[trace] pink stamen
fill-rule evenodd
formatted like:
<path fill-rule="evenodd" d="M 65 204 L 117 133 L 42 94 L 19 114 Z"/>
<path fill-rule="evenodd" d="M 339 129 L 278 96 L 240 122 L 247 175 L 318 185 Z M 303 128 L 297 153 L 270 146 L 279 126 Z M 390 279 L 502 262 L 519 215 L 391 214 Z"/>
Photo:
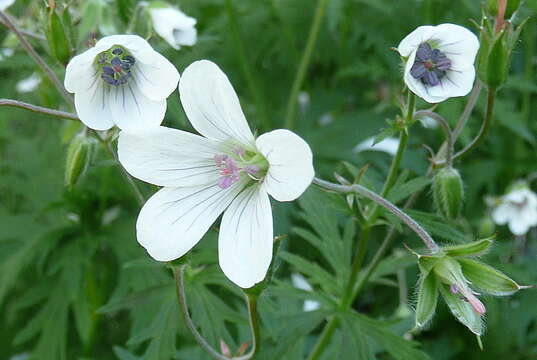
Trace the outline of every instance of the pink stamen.
<path fill-rule="evenodd" d="M 477 297 L 472 294 L 473 295 L 467 296 L 467 299 L 470 304 L 475 312 L 480 316 L 485 314 L 486 313 L 486 309 L 484 305 Z"/>
<path fill-rule="evenodd" d="M 451 284 L 450 286 L 450 290 L 452 294 L 454 294 L 458 293 L 459 290 L 457 285 L 455 284 Z"/>
<path fill-rule="evenodd" d="M 238 147 L 234 149 L 233 148 L 233 152 L 240 157 L 241 157 L 245 155 L 245 150 L 239 147 Z"/>

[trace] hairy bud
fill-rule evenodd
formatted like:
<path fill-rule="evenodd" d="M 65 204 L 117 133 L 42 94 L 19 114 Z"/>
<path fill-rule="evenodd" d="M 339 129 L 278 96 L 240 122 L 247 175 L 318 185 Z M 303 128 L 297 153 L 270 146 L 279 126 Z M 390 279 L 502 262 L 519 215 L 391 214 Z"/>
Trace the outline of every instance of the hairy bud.
<path fill-rule="evenodd" d="M 453 219 L 457 217 L 461 211 L 464 198 L 463 182 L 459 173 L 456 169 L 450 168 L 444 168 L 439 170 L 435 176 L 433 182 L 433 196 L 436 207 L 443 216 L 448 219 Z"/>
<path fill-rule="evenodd" d="M 84 133 L 80 133 L 72 139 L 67 150 L 66 166 L 65 171 L 65 184 L 68 188 L 72 188 L 77 183 L 84 173 L 90 163 L 95 143 L 92 139 L 87 137 Z"/>

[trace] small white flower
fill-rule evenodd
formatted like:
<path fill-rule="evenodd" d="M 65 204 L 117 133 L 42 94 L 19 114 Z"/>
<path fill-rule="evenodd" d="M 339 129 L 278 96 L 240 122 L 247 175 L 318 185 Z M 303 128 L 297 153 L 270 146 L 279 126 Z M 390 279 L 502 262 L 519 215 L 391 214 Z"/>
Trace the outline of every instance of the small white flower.
<path fill-rule="evenodd" d="M 537 196 L 535 193 L 525 186 L 519 186 L 500 198 L 497 202 L 498 203 L 493 210 L 491 215 L 494 222 L 499 225 L 508 224 L 509 229 L 513 234 L 518 236 L 523 235 L 532 227 L 537 225 Z"/>
<path fill-rule="evenodd" d="M 361 142 L 357 145 L 355 147 L 353 151 L 357 153 L 364 151 L 379 151 L 387 153 L 393 156 L 397 153 L 397 150 L 399 146 L 399 139 L 393 137 L 389 137 L 384 139 L 378 143 L 374 145 L 375 137 L 370 137 Z"/>
<path fill-rule="evenodd" d="M 156 2 L 149 5 L 148 12 L 149 10 L 155 32 L 170 44 L 174 49 L 179 50 L 181 46 L 191 46 L 195 44 L 197 39 L 197 31 L 195 27 L 197 20 L 194 18 L 188 16 L 178 9 L 174 7 L 164 4 L 164 7 L 161 2 Z"/>
<path fill-rule="evenodd" d="M 184 72 L 178 87 L 182 105 L 193 127 L 203 136 L 165 127 L 155 127 L 143 132 L 122 131 L 119 136 L 118 151 L 120 161 L 130 174 L 144 181 L 164 187 L 149 199 L 142 209 L 137 221 L 137 239 L 153 258 L 160 261 L 167 261 L 179 258 L 191 249 L 198 242 L 220 215 L 224 213 L 219 234 L 219 264 L 226 276 L 237 285 L 248 288 L 263 280 L 271 262 L 273 246 L 273 224 L 269 195 L 279 201 L 292 201 L 302 194 L 310 184 L 314 175 L 311 150 L 306 142 L 291 131 L 278 129 L 255 138 L 247 123 L 236 94 L 226 75 L 213 62 L 202 60 L 191 64 Z"/>
<path fill-rule="evenodd" d="M 314 291 L 311 285 L 301 274 L 295 272 L 291 274 L 291 279 L 293 286 L 298 289 L 310 292 Z M 304 300 L 303 311 L 306 312 L 318 310 L 321 306 L 319 302 L 314 300 Z"/>
<path fill-rule="evenodd" d="M 75 94 L 75 107 L 78 115 L 83 123 L 90 128 L 97 130 L 106 130 L 116 125 L 122 129 L 131 128 L 141 128 L 151 125 L 161 125 L 166 109 L 166 98 L 176 89 L 179 78 L 179 74 L 177 70 L 165 57 L 153 50 L 149 43 L 139 36 L 133 35 L 113 35 L 101 39 L 94 46 L 83 53 L 74 57 L 67 66 L 64 84 L 68 91 Z"/>
<path fill-rule="evenodd" d="M 443 24 L 436 26 L 420 26 L 404 38 L 398 46 L 398 51 L 405 59 L 404 80 L 409 89 L 415 94 L 431 104 L 441 102 L 451 97 L 465 96 L 471 91 L 475 78 L 474 62 L 479 46 L 479 42 L 476 36 L 466 28 L 452 24 Z"/>
<path fill-rule="evenodd" d="M 25 93 L 32 92 L 37 89 L 37 88 L 41 82 L 41 78 L 36 74 L 35 73 L 30 76 L 20 81 L 16 84 L 16 90 L 20 93 Z"/>
<path fill-rule="evenodd" d="M 15 2 L 15 0 L 0 0 L 0 11 L 4 11 L 5 10 Z"/>
<path fill-rule="evenodd" d="M 10 57 L 14 54 L 14 50 L 11 48 L 0 48 L 0 61 L 2 61 Z"/>

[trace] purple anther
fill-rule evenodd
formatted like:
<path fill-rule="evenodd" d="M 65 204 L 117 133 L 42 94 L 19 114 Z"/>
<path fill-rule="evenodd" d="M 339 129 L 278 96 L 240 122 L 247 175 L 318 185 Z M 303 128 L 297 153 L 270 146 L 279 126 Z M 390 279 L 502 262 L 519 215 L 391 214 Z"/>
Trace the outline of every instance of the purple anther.
<path fill-rule="evenodd" d="M 114 50 L 113 48 L 112 54 L 117 55 L 121 55 L 123 52 L 124 51 L 120 48 L 115 48 Z"/>
<path fill-rule="evenodd" d="M 416 52 L 415 61 L 411 68 L 410 73 L 415 79 L 419 79 L 424 85 L 435 86 L 440 84 L 441 80 L 446 74 L 446 73 L 451 67 L 451 62 L 447 56 L 438 49 L 432 49 L 429 43 L 421 43 Z"/>

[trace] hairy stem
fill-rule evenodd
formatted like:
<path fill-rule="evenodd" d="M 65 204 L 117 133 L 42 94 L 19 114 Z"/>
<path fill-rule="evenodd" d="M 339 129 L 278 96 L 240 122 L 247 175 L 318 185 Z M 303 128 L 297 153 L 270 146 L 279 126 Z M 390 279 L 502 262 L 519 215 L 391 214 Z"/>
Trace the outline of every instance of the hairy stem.
<path fill-rule="evenodd" d="M 288 129 L 293 129 L 295 122 L 295 118 L 298 95 L 302 86 L 308 66 L 311 60 L 311 58 L 325 12 L 328 0 L 318 0 L 313 22 L 309 33 L 307 41 L 292 87 L 288 101 L 285 119 L 285 123 L 284 127 Z"/>
<path fill-rule="evenodd" d="M 76 121 L 80 121 L 77 115 L 72 113 L 47 108 L 15 100 L 11 99 L 0 99 L 0 106 L 16 107 L 17 108 L 28 110 L 33 112 L 47 115 L 63 119 L 71 120 Z"/>
<path fill-rule="evenodd" d="M 190 316 L 186 296 L 184 284 L 184 271 L 187 265 L 182 264 L 174 269 L 174 273 L 176 286 L 180 309 L 187 327 L 194 337 L 196 341 L 205 352 L 215 360 L 230 360 L 230 358 L 219 353 L 202 336 L 197 329 Z M 257 313 L 257 296 L 247 294 L 246 297 L 248 308 L 249 319 L 252 336 L 252 348 L 248 354 L 238 357 L 231 358 L 233 360 L 246 360 L 253 359 L 256 354 L 258 353 L 260 341 L 260 332 L 259 321 Z"/>
<path fill-rule="evenodd" d="M 425 245 L 432 253 L 436 253 L 439 251 L 439 247 L 428 233 L 414 220 L 396 206 L 381 196 L 359 184 L 347 185 L 342 185 L 329 182 L 318 178 L 314 178 L 313 183 L 326 190 L 342 193 L 355 193 L 371 200 L 380 206 L 384 208 L 397 217 L 419 236 Z"/>
<path fill-rule="evenodd" d="M 422 117 L 429 117 L 436 121 L 440 125 L 444 132 L 446 137 L 446 142 L 447 146 L 445 162 L 448 167 L 452 167 L 453 149 L 453 134 L 447 121 L 443 117 L 438 114 L 431 111 L 421 110 L 423 111 L 418 111 L 413 115 L 417 118 Z"/>
<path fill-rule="evenodd" d="M 60 94 L 66 101 L 68 104 L 73 105 L 73 99 L 71 95 L 66 90 L 54 72 L 26 39 L 24 35 L 20 32 L 16 25 L 13 23 L 8 15 L 2 11 L 0 11 L 0 19 L 16 36 L 21 44 L 36 63 L 42 70 L 50 80 L 56 88 Z"/>

